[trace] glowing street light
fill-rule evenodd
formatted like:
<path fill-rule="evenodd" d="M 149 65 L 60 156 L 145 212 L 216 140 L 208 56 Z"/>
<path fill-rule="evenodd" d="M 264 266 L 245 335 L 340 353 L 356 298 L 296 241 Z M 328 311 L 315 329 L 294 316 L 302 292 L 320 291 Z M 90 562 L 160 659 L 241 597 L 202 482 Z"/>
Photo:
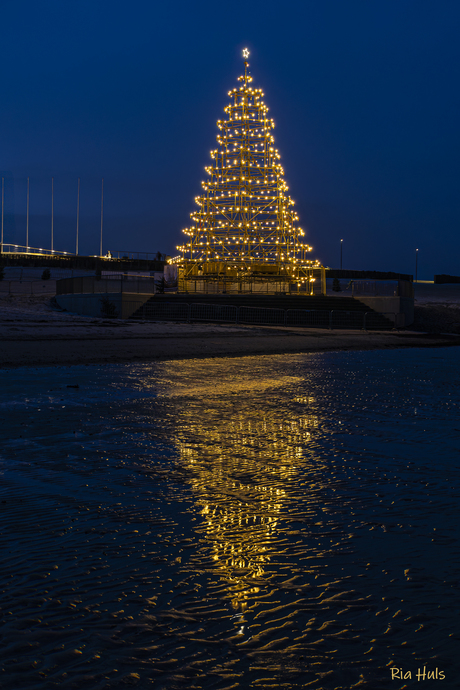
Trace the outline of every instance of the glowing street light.
<path fill-rule="evenodd" d="M 343 239 L 341 239 L 340 242 L 340 268 L 342 271 L 342 264 L 343 246 Z"/>

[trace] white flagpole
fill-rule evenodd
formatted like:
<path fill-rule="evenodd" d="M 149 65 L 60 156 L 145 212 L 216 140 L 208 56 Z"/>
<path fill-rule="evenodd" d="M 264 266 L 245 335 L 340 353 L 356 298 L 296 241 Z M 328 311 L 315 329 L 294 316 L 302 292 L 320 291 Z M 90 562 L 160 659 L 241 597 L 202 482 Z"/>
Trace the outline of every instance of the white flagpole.
<path fill-rule="evenodd" d="M 102 256 L 102 245 L 103 225 L 103 200 L 104 182 L 104 178 L 102 178 L 101 199 L 101 221 L 100 242 L 100 256 Z"/>
<path fill-rule="evenodd" d="M 52 177 L 51 180 L 51 251 L 53 252 L 53 244 L 54 222 L 54 177 Z"/>
<path fill-rule="evenodd" d="M 1 234 L 0 251 L 3 252 L 4 227 L 4 177 L 2 177 L 2 201 L 1 222 Z"/>
<path fill-rule="evenodd" d="M 27 179 L 27 210 L 26 231 L 26 243 L 27 251 L 28 253 L 29 247 L 29 176 Z"/>
<path fill-rule="evenodd" d="M 76 236 L 76 255 L 78 255 L 79 232 L 79 217 L 80 195 L 80 178 L 78 178 L 77 195 L 77 215 Z"/>

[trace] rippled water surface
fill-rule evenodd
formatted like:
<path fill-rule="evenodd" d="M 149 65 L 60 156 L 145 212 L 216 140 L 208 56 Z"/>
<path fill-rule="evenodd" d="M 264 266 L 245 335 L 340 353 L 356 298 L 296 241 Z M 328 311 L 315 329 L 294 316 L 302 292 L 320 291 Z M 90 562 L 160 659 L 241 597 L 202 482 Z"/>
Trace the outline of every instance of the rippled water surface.
<path fill-rule="evenodd" d="M 323 690 L 359 688 L 459 687 L 460 493 L 459 449 L 460 403 L 457 347 L 446 349 L 340 353 L 194 360 L 147 364 L 28 369 L 2 372 L 0 496 L 2 564 L 1 688 L 116 688 L 128 685 L 151 689 L 312 688 Z M 415 676 L 424 665 L 427 675 L 423 684 Z M 407 676 L 392 679 L 391 665 Z M 438 668 L 438 680 L 427 679 Z"/>

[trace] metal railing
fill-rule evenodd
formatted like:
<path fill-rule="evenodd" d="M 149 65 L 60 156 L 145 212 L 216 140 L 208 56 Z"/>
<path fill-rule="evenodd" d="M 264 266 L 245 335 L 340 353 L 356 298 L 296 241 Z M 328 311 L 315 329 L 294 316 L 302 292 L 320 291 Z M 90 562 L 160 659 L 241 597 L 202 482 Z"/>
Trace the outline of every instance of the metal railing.
<path fill-rule="evenodd" d="M 364 296 L 398 297 L 413 297 L 413 284 L 407 280 L 375 280 L 353 279 L 338 279 L 337 285 L 341 289 L 334 292 L 334 279 L 327 277 L 327 294 L 331 296 L 351 296 L 355 297 Z"/>
<path fill-rule="evenodd" d="M 56 294 L 56 280 L 30 280 L 18 281 L 2 280 L 0 283 L 0 294 L 6 294 L 13 295 L 21 294 L 34 295 L 43 294 L 52 295 Z"/>
<path fill-rule="evenodd" d="M 133 302 L 133 312 L 130 318 L 144 320 L 164 320 L 192 322 L 212 322 L 280 326 L 297 326 L 310 328 L 365 330 L 381 330 L 404 327 L 404 315 L 391 312 L 374 312 L 331 310 L 310 310 L 273 308 L 193 303 L 156 302 L 152 300 L 139 306 Z"/>
<path fill-rule="evenodd" d="M 107 258 L 118 259 L 143 260 L 166 261 L 166 254 L 159 252 L 135 252 L 124 250 L 114 250 L 109 252 L 111 256 Z"/>
<path fill-rule="evenodd" d="M 292 283 L 283 276 L 279 277 L 258 275 L 252 276 L 239 280 L 233 277 L 220 277 L 208 275 L 206 276 L 196 276 L 195 279 L 179 277 L 178 282 L 178 288 L 180 293 L 213 295 L 217 294 L 248 294 L 261 295 L 265 294 L 300 295 L 322 295 L 321 281 L 299 287 L 297 284 Z"/>
<path fill-rule="evenodd" d="M 81 277 L 95 275 L 95 271 L 88 271 L 87 269 L 59 268 L 41 266 L 37 267 L 11 266 L 6 266 L 4 269 L 4 281 L 17 282 L 41 281 L 43 272 L 48 269 L 50 273 L 50 278 L 54 281 L 66 278 Z"/>
<path fill-rule="evenodd" d="M 142 320 L 167 320 L 191 322 L 190 311 L 191 305 L 183 303 L 172 304 L 168 303 L 161 303 L 153 305 L 146 301 L 142 306 L 138 307 L 134 313 L 130 318 L 134 318 Z M 136 306 L 136 302 L 132 304 Z"/>
<path fill-rule="evenodd" d="M 74 252 L 69 252 L 54 250 L 43 248 L 36 248 L 34 247 L 3 243 L 2 246 L 0 243 L 0 253 L 25 254 L 36 254 L 46 256 L 50 255 L 53 256 L 75 256 Z"/>
<path fill-rule="evenodd" d="M 238 323 L 238 318 L 239 308 L 232 305 L 217 305 L 209 304 L 193 303 L 189 305 L 190 309 L 188 313 L 189 319 L 188 317 L 189 322 L 196 321 L 217 321 L 234 323 Z"/>
<path fill-rule="evenodd" d="M 90 276 L 67 278 L 59 280 L 56 285 L 56 295 L 77 294 L 121 293 L 125 292 L 141 294 L 154 294 L 155 290 L 155 279 L 120 275 L 122 276 L 108 278 L 95 276 Z"/>
<path fill-rule="evenodd" d="M 57 256 L 78 256 L 75 252 L 33 247 L 8 243 L 0 244 L 0 253 L 27 254 L 33 254 Z M 109 258 L 114 259 L 160 261 L 165 262 L 168 255 L 160 252 L 136 252 L 125 250 L 115 250 L 110 252 L 100 258 Z M 95 255 L 90 255 L 99 257 L 99 254 Z"/>

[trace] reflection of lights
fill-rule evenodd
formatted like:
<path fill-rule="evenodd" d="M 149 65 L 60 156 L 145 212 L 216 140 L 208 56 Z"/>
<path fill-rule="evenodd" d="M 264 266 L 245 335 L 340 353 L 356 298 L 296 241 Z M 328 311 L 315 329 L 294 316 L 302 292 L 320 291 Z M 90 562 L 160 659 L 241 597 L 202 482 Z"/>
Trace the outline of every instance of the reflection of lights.
<path fill-rule="evenodd" d="M 318 419 L 307 414 L 285 419 L 278 413 L 254 415 L 254 408 L 247 414 L 241 411 L 233 416 L 221 416 L 218 407 L 207 409 L 207 421 L 194 425 L 193 440 L 177 438 L 184 467 L 190 468 L 190 483 L 194 491 L 202 521 L 198 529 L 207 544 L 209 557 L 222 581 L 226 583 L 225 594 L 236 611 L 245 611 L 250 599 L 256 597 L 262 584 L 266 585 L 270 579 L 270 561 L 279 556 L 280 529 L 292 505 L 289 488 L 305 461 L 305 451 L 311 439 L 311 429 L 318 426 Z M 233 392 L 246 393 L 250 390 L 260 392 L 269 387 L 286 387 L 299 381 L 294 377 L 282 377 L 268 381 L 259 379 L 227 380 L 219 386 L 211 378 L 209 383 L 181 390 L 181 394 L 205 397 L 222 396 L 222 406 Z M 311 397 L 293 399 L 306 405 L 314 401 Z"/>

